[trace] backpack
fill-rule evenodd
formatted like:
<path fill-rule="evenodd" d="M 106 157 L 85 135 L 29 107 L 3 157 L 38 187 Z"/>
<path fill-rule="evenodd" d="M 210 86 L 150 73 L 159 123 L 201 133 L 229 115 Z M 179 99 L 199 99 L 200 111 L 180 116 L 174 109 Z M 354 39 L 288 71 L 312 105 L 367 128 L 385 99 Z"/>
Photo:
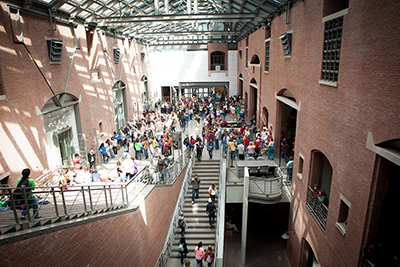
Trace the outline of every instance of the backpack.
<path fill-rule="evenodd" d="M 206 259 L 207 263 L 212 263 L 212 260 L 210 255 L 208 255 Z"/>
<path fill-rule="evenodd" d="M 185 227 L 184 223 L 184 219 L 179 219 L 178 224 L 178 225 L 180 228 L 184 228 Z"/>
<path fill-rule="evenodd" d="M 184 247 L 182 243 L 181 242 L 178 246 L 178 251 L 183 252 L 184 251 Z"/>
<path fill-rule="evenodd" d="M 202 259 L 200 253 L 199 249 L 195 257 L 197 261 L 198 260 L 201 260 Z"/>
<path fill-rule="evenodd" d="M 24 191 L 21 187 L 27 187 L 30 189 L 26 189 L 25 192 L 30 194 L 31 190 L 29 187 L 29 180 L 30 179 L 26 178 L 27 179 L 21 178 L 20 182 L 16 186 L 20 188 L 15 189 L 13 193 L 15 193 L 17 194 L 13 196 L 15 203 L 17 209 L 21 208 L 22 205 L 24 205 L 24 194 L 23 196 Z M 28 198 L 28 194 L 27 193 L 27 198 Z"/>

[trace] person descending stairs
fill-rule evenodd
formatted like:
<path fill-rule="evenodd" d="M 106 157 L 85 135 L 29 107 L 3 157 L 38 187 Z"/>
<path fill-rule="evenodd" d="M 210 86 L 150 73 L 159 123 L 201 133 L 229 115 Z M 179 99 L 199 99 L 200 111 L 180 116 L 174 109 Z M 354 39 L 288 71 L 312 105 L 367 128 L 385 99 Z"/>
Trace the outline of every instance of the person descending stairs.
<path fill-rule="evenodd" d="M 203 161 L 197 161 L 193 169 L 192 176 L 188 183 L 195 179 L 196 174 L 198 180 L 189 185 L 189 187 L 184 197 L 184 203 L 182 211 L 186 222 L 185 236 L 188 252 L 187 258 L 192 261 L 192 266 L 195 261 L 194 249 L 201 240 L 205 249 L 210 245 L 215 249 L 216 228 L 209 224 L 209 218 L 206 212 L 206 208 L 210 198 L 209 189 L 213 182 L 218 190 L 218 185 L 220 169 L 220 160 L 205 160 Z M 181 230 L 179 226 L 176 230 L 172 248 L 170 258 L 180 258 L 180 255 L 178 251 L 178 246 L 181 236 Z M 197 194 L 197 190 L 193 190 L 192 184 L 198 185 L 198 198 L 196 198 Z M 215 205 L 218 209 L 218 198 L 216 196 Z M 195 195 L 193 204 L 192 202 L 193 192 Z M 216 222 L 219 220 L 216 216 Z"/>

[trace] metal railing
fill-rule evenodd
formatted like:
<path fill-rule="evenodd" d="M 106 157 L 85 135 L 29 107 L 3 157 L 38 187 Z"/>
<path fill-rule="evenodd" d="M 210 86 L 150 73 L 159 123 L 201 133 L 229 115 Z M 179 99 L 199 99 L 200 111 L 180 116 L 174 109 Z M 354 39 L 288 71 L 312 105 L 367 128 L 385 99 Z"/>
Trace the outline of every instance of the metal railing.
<path fill-rule="evenodd" d="M 364 267 L 373 267 L 376 265 L 372 264 L 363 254 L 362 258 L 362 262 L 361 266 Z"/>
<path fill-rule="evenodd" d="M 181 210 L 182 210 L 184 202 L 184 197 L 188 189 L 188 188 L 192 174 L 193 167 L 195 162 L 195 154 L 194 150 L 190 157 L 188 157 L 187 163 L 187 167 L 184 179 L 183 180 L 180 192 L 179 197 L 176 204 L 173 217 L 171 221 L 169 229 L 163 249 L 154 267 L 164 267 L 167 263 L 170 256 L 171 251 L 172 247 L 172 241 L 174 237 L 176 229 L 178 228 L 178 218 Z"/>
<path fill-rule="evenodd" d="M 258 196 L 263 198 L 267 198 L 269 200 L 278 200 L 281 198 L 282 194 L 282 184 L 281 179 L 280 177 L 270 178 L 263 178 L 251 176 L 250 175 L 249 182 L 250 180 L 249 193 L 252 197 L 256 197 Z"/>
<path fill-rule="evenodd" d="M 34 191 L 30 192 L 31 188 L 20 188 L 23 192 L 15 193 L 16 188 L 0 188 L 0 195 L 9 197 L 8 204 L 9 210 L 2 211 L 0 214 L 0 235 L 17 231 L 53 223 L 106 212 L 129 207 L 130 204 L 146 185 L 150 178 L 149 168 L 145 167 L 139 172 L 134 177 L 129 183 L 96 183 L 76 185 L 66 188 L 54 186 L 51 187 L 43 186 L 34 187 Z M 28 198 L 30 194 L 34 194 L 35 198 Z M 26 216 L 21 216 L 24 209 L 26 212 Z M 141 181 L 141 183 L 135 182 L 136 181 Z M 40 214 L 41 218 L 37 218 Z M 29 210 L 32 209 L 32 214 Z"/>
<path fill-rule="evenodd" d="M 312 188 L 308 186 L 306 207 L 322 231 L 325 232 L 328 209 L 324 204 L 320 202 L 316 195 L 313 192 Z"/>
<path fill-rule="evenodd" d="M 183 151 L 182 155 L 175 160 L 174 161 L 169 168 L 160 171 L 157 166 L 153 168 L 152 169 L 151 176 L 151 180 L 150 180 L 152 184 L 165 185 L 169 185 L 174 184 L 176 180 L 179 176 L 189 161 L 191 157 L 190 156 L 190 149 L 186 147 Z"/>
<path fill-rule="evenodd" d="M 218 208 L 219 206 L 216 224 L 215 254 L 214 267 L 223 267 L 224 248 L 224 244 L 225 222 L 225 217 L 226 185 L 226 171 L 227 159 L 222 156 L 223 153 L 221 148 L 220 155 L 220 167 L 219 188 L 220 192 L 218 196 Z"/>

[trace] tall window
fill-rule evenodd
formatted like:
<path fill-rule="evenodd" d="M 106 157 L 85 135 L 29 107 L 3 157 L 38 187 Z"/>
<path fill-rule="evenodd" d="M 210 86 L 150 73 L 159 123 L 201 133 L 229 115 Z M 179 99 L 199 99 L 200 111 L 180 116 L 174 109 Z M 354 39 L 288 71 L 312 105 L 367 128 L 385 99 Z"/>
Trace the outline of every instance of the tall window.
<path fill-rule="evenodd" d="M 270 49 L 270 41 L 266 41 L 265 44 L 265 71 L 268 72 L 269 72 L 269 65 Z"/>
<path fill-rule="evenodd" d="M 321 80 L 331 82 L 337 82 L 338 80 L 340 53 L 342 36 L 343 20 L 343 16 L 325 22 L 324 38 L 323 53 L 322 67 L 321 74 Z"/>
<path fill-rule="evenodd" d="M 245 64 L 247 70 L 248 66 L 248 49 L 246 46 L 246 64 L 245 62 L 246 66 Z"/>
<path fill-rule="evenodd" d="M 218 70 L 219 67 L 219 70 L 225 70 L 225 53 L 220 51 L 216 51 L 211 53 L 211 70 Z"/>
<path fill-rule="evenodd" d="M 238 52 L 239 56 L 239 59 L 242 59 L 242 50 L 239 50 Z"/>

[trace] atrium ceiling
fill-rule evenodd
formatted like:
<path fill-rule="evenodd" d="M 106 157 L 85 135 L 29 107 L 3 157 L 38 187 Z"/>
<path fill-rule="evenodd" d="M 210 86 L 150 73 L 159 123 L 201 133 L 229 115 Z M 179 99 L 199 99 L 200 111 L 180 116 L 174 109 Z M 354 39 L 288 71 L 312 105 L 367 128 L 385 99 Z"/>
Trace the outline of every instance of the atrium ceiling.
<path fill-rule="evenodd" d="M 119 37 L 135 39 L 139 43 L 154 45 L 206 44 L 210 42 L 225 43 L 236 43 L 261 27 L 269 27 L 271 21 L 278 16 L 287 11 L 294 5 L 303 0 L 290 1 L 286 0 L 0 0 L 22 11 L 34 13 L 51 18 L 51 20 L 66 23 L 73 23 L 84 24 L 90 30 L 100 29 Z"/>

